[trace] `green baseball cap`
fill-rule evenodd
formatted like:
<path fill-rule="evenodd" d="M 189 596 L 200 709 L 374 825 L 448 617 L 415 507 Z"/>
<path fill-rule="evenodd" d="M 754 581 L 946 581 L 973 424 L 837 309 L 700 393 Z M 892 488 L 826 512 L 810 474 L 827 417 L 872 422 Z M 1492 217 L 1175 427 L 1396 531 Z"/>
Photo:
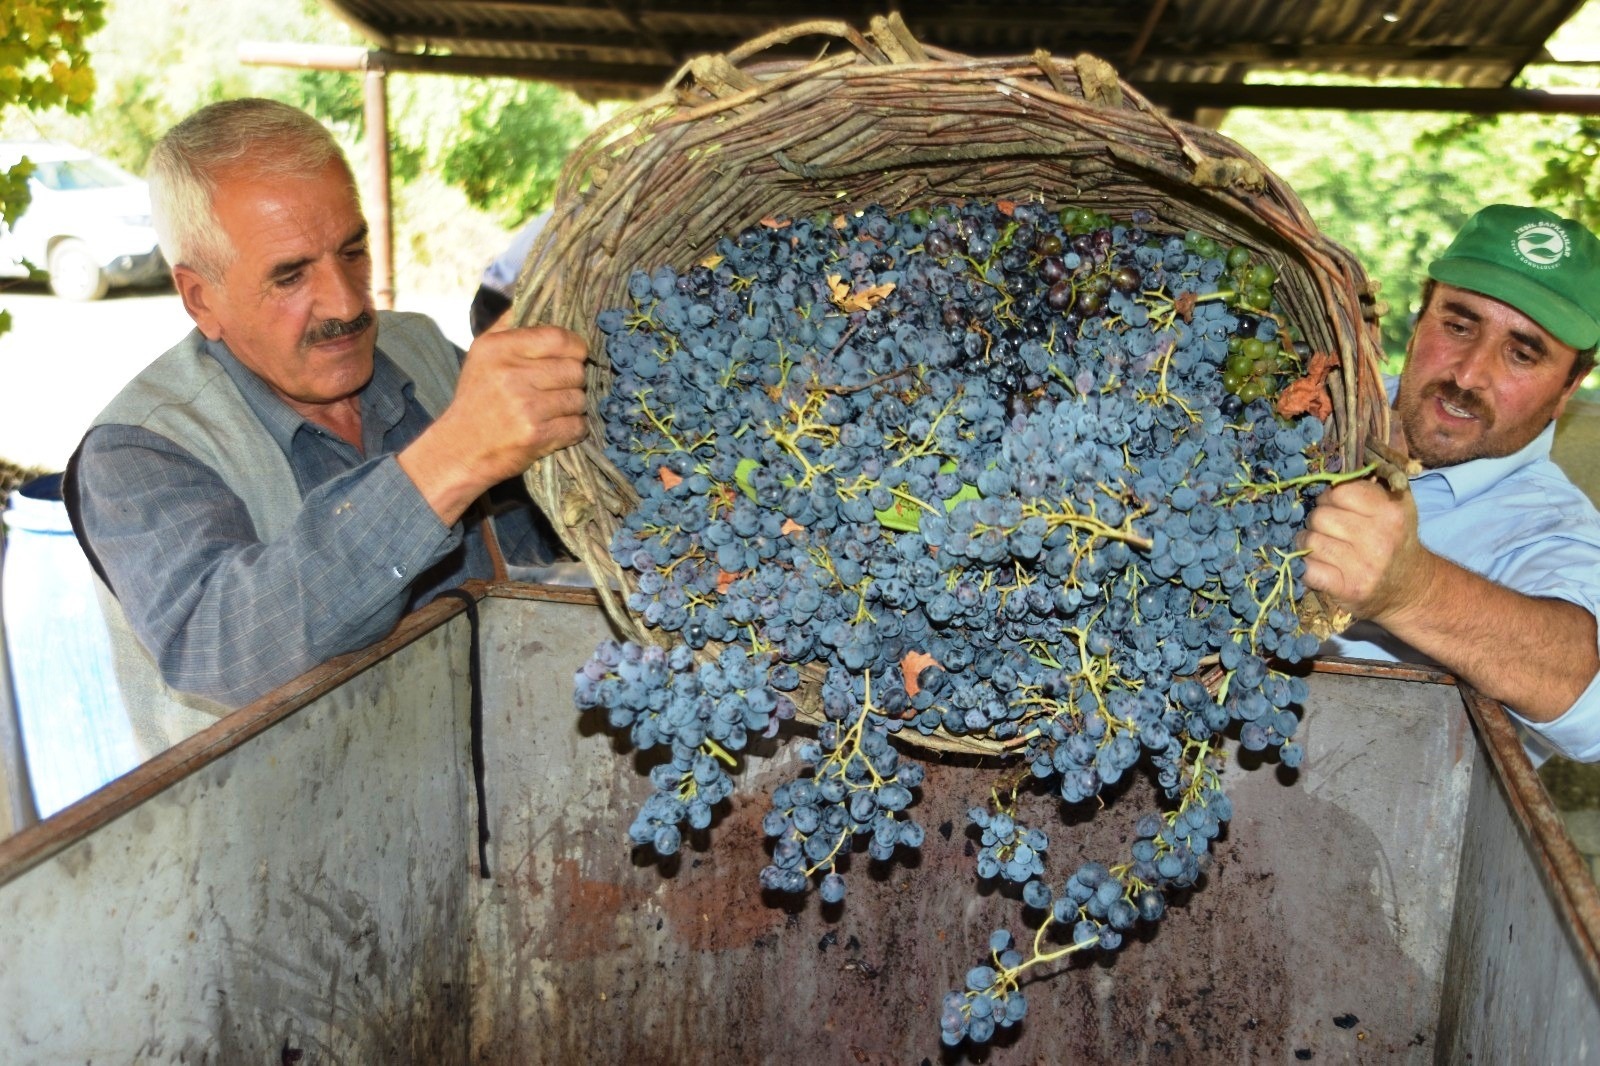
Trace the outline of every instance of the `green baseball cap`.
<path fill-rule="evenodd" d="M 1557 339 L 1581 351 L 1600 344 L 1600 239 L 1579 223 L 1539 208 L 1500 204 L 1484 207 L 1469 219 L 1440 258 L 1432 261 L 1427 272 L 1434 280 L 1494 298 L 1527 315 Z"/>

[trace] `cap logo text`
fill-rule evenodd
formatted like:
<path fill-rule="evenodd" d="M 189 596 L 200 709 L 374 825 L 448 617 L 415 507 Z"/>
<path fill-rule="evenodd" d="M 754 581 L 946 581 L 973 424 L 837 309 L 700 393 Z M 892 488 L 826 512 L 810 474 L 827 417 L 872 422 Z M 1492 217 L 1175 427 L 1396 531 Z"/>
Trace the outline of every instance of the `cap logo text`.
<path fill-rule="evenodd" d="M 1555 267 L 1570 251 L 1567 238 L 1560 228 L 1549 223 L 1529 223 L 1515 231 L 1514 247 L 1519 257 L 1532 266 L 1542 268 Z"/>

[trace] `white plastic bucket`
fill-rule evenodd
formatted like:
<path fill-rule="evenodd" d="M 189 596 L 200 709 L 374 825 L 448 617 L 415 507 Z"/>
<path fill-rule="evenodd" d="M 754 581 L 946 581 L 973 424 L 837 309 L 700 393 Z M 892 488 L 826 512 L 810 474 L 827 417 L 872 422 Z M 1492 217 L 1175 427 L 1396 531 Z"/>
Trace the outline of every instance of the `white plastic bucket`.
<path fill-rule="evenodd" d="M 29 774 L 40 818 L 50 816 L 139 763 L 131 727 L 114 675 L 109 639 L 96 597 L 92 571 L 72 531 L 60 489 L 61 474 L 52 474 L 29 481 L 10 494 L 3 516 L 6 532 L 0 579 L 0 603 L 15 700 Z"/>

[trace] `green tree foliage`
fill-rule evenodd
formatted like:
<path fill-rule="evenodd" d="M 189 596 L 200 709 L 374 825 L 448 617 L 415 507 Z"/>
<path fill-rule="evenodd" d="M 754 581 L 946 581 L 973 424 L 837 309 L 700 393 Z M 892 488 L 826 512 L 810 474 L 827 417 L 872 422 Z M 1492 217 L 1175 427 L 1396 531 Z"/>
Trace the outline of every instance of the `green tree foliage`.
<path fill-rule="evenodd" d="M 0 115 L 19 107 L 33 112 L 56 108 L 78 114 L 88 109 L 95 92 L 95 77 L 89 63 L 87 39 L 104 24 L 103 0 L 9 0 L 0 10 Z M 17 220 L 31 198 L 25 179 L 32 166 L 22 162 L 0 175 L 0 218 L 7 225 Z M 10 329 L 10 314 L 0 309 L 0 334 Z"/>
<path fill-rule="evenodd" d="M 241 43 L 256 42 L 362 45 L 367 43 L 316 0 L 227 0 L 227 18 L 219 18 L 217 0 L 116 0 L 96 41 L 94 107 L 38 114 L 0 113 L 0 137 L 45 137 L 82 145 L 142 174 L 150 149 L 165 130 L 196 107 L 220 99 L 256 94 L 296 104 L 326 122 L 345 146 L 360 178 L 367 174 L 362 74 L 245 65 L 237 60 Z M 597 122 L 598 110 L 551 86 L 513 80 L 403 74 L 388 76 L 390 151 L 399 287 L 453 288 L 472 281 L 526 215 L 547 205 L 564 154 Z M 104 0 L 60 0 L 69 8 L 99 10 Z M 0 0 L 0 33 L 4 30 L 16 0 Z"/>
<path fill-rule="evenodd" d="M 589 123 L 572 96 L 544 83 L 481 82 L 482 94 L 463 114 L 457 137 L 447 146 L 440 159 L 442 176 L 462 188 L 473 205 L 496 214 L 511 227 L 549 205 L 564 160 L 588 129 Z"/>
<path fill-rule="evenodd" d="M 1388 310 L 1382 321 L 1384 348 L 1396 362 L 1403 352 L 1428 263 L 1443 250 L 1463 222 L 1480 207 L 1493 202 L 1534 202 L 1533 186 L 1541 174 L 1541 158 L 1533 146 L 1550 120 L 1521 115 L 1494 123 L 1454 116 L 1369 112 L 1239 110 L 1229 115 L 1222 130 L 1254 153 L 1298 194 L 1323 232 L 1352 252 L 1377 283 Z M 1507 151 L 1510 144 L 1524 145 L 1523 151 Z"/>

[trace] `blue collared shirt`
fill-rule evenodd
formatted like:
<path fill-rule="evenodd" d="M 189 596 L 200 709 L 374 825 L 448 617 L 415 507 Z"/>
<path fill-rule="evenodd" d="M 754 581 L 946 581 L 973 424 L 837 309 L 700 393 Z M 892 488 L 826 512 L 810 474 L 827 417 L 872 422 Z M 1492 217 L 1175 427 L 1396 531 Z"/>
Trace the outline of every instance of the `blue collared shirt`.
<path fill-rule="evenodd" d="M 302 506 L 288 534 L 267 544 L 259 539 L 245 504 L 211 469 L 167 439 L 145 428 L 104 424 L 87 433 L 77 459 L 79 520 L 89 546 L 138 637 L 156 658 L 168 685 L 234 706 L 242 705 L 334 656 L 358 649 L 388 634 L 403 614 L 468 579 L 492 577 L 492 565 L 476 513 L 448 528 L 439 520 L 394 457 L 433 421 L 413 396 L 414 384 L 380 351 L 375 355 L 373 377 L 361 394 L 362 450 L 294 412 L 221 343 L 208 343 L 205 350 L 226 369 L 254 413 L 288 458 L 302 496 Z M 496 526 L 508 560 L 539 563 L 551 558 L 543 527 L 520 485 L 509 482 L 494 494 L 513 503 L 496 509 Z"/>
<path fill-rule="evenodd" d="M 1551 459 L 1555 423 L 1515 454 L 1429 470 L 1409 479 L 1419 518 L 1419 540 L 1432 552 L 1524 595 L 1572 601 L 1600 619 L 1600 513 Z M 1600 761 L 1600 679 L 1598 675 L 1570 708 L 1553 722 L 1533 723 L 1507 709 L 1522 729 L 1525 746 L 1536 764 L 1556 752 L 1581 761 Z M 1426 662 L 1426 657 L 1373 624 L 1361 622 L 1325 644 L 1323 652 L 1358 658 Z"/>

